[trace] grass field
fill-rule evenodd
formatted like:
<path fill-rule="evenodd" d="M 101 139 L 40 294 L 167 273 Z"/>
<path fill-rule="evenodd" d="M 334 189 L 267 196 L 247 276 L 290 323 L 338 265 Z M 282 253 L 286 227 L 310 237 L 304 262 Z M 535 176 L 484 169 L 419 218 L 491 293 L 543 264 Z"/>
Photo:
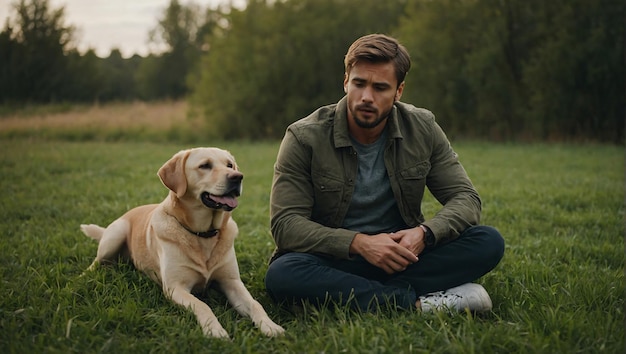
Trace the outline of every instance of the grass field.
<path fill-rule="evenodd" d="M 233 339 L 229 341 L 205 338 L 191 313 L 167 301 L 156 284 L 126 265 L 99 269 L 88 277 L 78 277 L 94 258 L 97 244 L 80 233 L 78 225 L 85 222 L 105 225 L 130 208 L 142 204 L 160 202 L 167 192 L 156 176 L 157 169 L 174 153 L 191 145 L 174 141 L 164 127 L 162 142 L 152 142 L 146 137 L 134 142 L 121 138 L 114 142 L 61 139 L 69 131 L 81 131 L 71 127 L 46 127 L 46 136 L 22 127 L 18 135 L 0 127 L 0 272 L 0 353 L 458 353 L 624 353 L 624 147 L 594 145 L 498 144 L 479 142 L 452 142 L 484 200 L 483 223 L 498 227 L 507 241 L 505 257 L 497 268 L 479 281 L 490 292 L 494 305 L 493 313 L 481 316 L 396 312 L 377 314 L 360 314 L 340 309 L 319 311 L 308 307 L 296 315 L 271 303 L 264 291 L 263 278 L 273 246 L 268 229 L 268 207 L 272 168 L 279 142 L 203 142 L 231 150 L 245 174 L 244 193 L 234 214 L 241 230 L 236 246 L 243 281 L 272 317 L 288 331 L 284 337 L 271 339 L 263 337 L 248 319 L 239 316 L 219 293 L 210 290 L 205 298 Z M 431 197 L 423 203 L 428 216 L 438 209 Z M 159 137 L 157 129 L 150 137 Z"/>

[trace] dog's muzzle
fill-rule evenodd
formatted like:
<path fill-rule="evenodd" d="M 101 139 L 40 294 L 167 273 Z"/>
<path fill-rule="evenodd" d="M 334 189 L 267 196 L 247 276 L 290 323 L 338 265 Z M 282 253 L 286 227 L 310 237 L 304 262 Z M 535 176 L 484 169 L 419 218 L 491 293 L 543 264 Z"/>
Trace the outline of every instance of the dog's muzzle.
<path fill-rule="evenodd" d="M 208 192 L 203 192 L 201 195 L 201 199 L 204 205 L 210 208 L 215 209 L 222 209 L 226 211 L 230 211 L 234 209 L 238 206 L 238 202 L 236 198 L 240 196 L 241 192 L 242 183 L 241 183 L 243 176 L 239 174 L 228 177 L 228 187 L 226 192 L 222 195 L 215 195 Z"/>

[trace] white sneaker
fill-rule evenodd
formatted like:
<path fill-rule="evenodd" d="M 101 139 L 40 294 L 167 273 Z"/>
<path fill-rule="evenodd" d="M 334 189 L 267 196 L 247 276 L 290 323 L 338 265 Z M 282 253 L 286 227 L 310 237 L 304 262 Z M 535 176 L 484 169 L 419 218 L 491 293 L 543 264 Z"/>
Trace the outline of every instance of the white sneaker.
<path fill-rule="evenodd" d="M 426 294 L 419 297 L 421 308 L 423 312 L 431 312 L 439 310 L 451 310 L 461 312 L 468 308 L 472 312 L 486 312 L 492 310 L 492 302 L 487 292 L 481 285 L 473 283 L 468 283 L 443 291 Z"/>

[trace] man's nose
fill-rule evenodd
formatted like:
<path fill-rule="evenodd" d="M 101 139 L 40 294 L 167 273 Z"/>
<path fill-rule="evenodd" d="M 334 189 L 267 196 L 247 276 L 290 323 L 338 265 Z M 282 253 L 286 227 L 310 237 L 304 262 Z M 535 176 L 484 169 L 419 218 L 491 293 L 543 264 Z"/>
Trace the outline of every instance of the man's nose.
<path fill-rule="evenodd" d="M 366 86 L 363 90 L 362 97 L 362 101 L 365 102 L 372 102 L 373 100 L 373 88 L 368 86 Z"/>

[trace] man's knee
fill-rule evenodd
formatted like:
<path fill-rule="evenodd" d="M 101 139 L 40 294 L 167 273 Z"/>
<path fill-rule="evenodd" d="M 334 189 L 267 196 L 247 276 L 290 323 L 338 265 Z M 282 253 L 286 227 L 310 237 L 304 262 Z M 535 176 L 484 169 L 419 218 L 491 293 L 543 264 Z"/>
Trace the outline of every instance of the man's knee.
<path fill-rule="evenodd" d="M 271 297 L 275 300 L 282 300 L 287 293 L 299 287 L 298 282 L 302 281 L 303 277 L 312 261 L 311 255 L 300 253 L 287 253 L 274 260 L 269 266 L 265 276 L 265 283 L 266 289 Z"/>
<path fill-rule="evenodd" d="M 483 226 L 488 234 L 489 244 L 490 244 L 494 254 L 498 259 L 502 258 L 505 248 L 505 243 L 504 239 L 498 230 L 490 226 Z"/>
<path fill-rule="evenodd" d="M 277 258 L 269 265 L 265 275 L 265 284 L 268 291 L 272 296 L 274 290 L 282 281 L 282 279 L 286 276 L 285 271 L 289 268 L 285 266 L 285 262 L 288 258 L 288 254 Z"/>
<path fill-rule="evenodd" d="M 496 265 L 502 259 L 505 249 L 505 243 L 504 239 L 498 230 L 490 226 L 481 225 L 474 227 L 469 230 L 474 236 L 480 238 L 480 248 L 485 259 L 491 259 Z"/>

